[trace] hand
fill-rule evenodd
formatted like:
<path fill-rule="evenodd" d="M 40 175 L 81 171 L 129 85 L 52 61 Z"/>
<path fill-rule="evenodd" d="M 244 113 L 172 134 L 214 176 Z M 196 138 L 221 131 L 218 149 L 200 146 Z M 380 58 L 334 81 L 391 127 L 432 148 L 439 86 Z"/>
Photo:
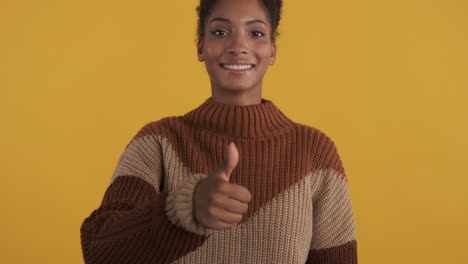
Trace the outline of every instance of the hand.
<path fill-rule="evenodd" d="M 207 178 L 198 183 L 194 191 L 194 215 L 196 220 L 206 228 L 215 229 L 227 229 L 238 223 L 242 220 L 242 215 L 248 210 L 248 204 L 251 200 L 251 193 L 244 186 L 233 184 L 229 182 L 230 176 L 233 170 L 237 164 L 239 159 L 239 154 L 234 142 L 225 147 L 226 158 L 221 165 L 209 174 Z"/>

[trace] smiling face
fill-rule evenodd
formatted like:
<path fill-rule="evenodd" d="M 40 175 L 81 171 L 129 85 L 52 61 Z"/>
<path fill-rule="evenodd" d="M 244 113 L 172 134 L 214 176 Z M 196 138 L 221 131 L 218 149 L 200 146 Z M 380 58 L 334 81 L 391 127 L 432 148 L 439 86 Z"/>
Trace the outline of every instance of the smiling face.
<path fill-rule="evenodd" d="M 208 73 L 210 77 L 212 89 L 225 92 L 237 92 L 257 90 L 261 91 L 262 81 L 269 65 L 271 65 L 275 62 L 276 54 L 276 47 L 271 38 L 271 27 L 267 12 L 262 3 L 258 0 L 219 0 L 215 5 L 206 19 L 204 27 L 205 31 L 203 38 L 198 44 L 197 52 L 199 61 L 204 61 Z"/>

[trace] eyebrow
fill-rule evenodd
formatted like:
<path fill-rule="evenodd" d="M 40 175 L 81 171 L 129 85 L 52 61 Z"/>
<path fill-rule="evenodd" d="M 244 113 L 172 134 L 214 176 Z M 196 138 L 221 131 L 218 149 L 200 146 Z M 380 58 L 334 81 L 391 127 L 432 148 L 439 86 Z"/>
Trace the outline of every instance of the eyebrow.
<path fill-rule="evenodd" d="M 209 22 L 211 23 L 217 21 L 223 22 L 225 23 L 229 23 L 230 25 L 231 21 L 229 19 L 225 18 L 217 17 L 218 18 L 214 18 Z M 263 21 L 259 19 L 254 19 L 256 20 L 251 20 L 246 22 L 247 25 L 257 23 L 262 23 L 266 25 L 267 24 Z"/>

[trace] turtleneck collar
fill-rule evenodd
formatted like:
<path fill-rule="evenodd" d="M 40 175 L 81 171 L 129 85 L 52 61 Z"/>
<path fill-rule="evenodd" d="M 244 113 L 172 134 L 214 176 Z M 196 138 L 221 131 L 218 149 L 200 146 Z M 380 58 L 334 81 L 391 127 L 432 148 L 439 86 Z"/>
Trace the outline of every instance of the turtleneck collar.
<path fill-rule="evenodd" d="M 198 107 L 184 115 L 183 118 L 196 126 L 216 133 L 239 138 L 261 138 L 278 134 L 293 127 L 296 124 L 284 114 L 272 101 L 262 98 L 261 103 L 242 106 L 241 105 L 227 104 L 215 101 L 210 97 Z"/>

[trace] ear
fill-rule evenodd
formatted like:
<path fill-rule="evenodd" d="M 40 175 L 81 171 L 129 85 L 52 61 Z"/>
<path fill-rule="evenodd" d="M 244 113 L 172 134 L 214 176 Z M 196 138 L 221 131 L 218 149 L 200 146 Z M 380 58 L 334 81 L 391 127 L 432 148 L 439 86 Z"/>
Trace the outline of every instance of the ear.
<path fill-rule="evenodd" d="M 275 63 L 276 57 L 276 42 L 274 41 L 273 40 L 272 45 L 270 60 L 269 65 L 273 65 Z"/>
<path fill-rule="evenodd" d="M 203 40 L 199 40 L 197 44 L 197 53 L 198 59 L 201 63 L 202 62 L 204 61 L 203 46 Z"/>

